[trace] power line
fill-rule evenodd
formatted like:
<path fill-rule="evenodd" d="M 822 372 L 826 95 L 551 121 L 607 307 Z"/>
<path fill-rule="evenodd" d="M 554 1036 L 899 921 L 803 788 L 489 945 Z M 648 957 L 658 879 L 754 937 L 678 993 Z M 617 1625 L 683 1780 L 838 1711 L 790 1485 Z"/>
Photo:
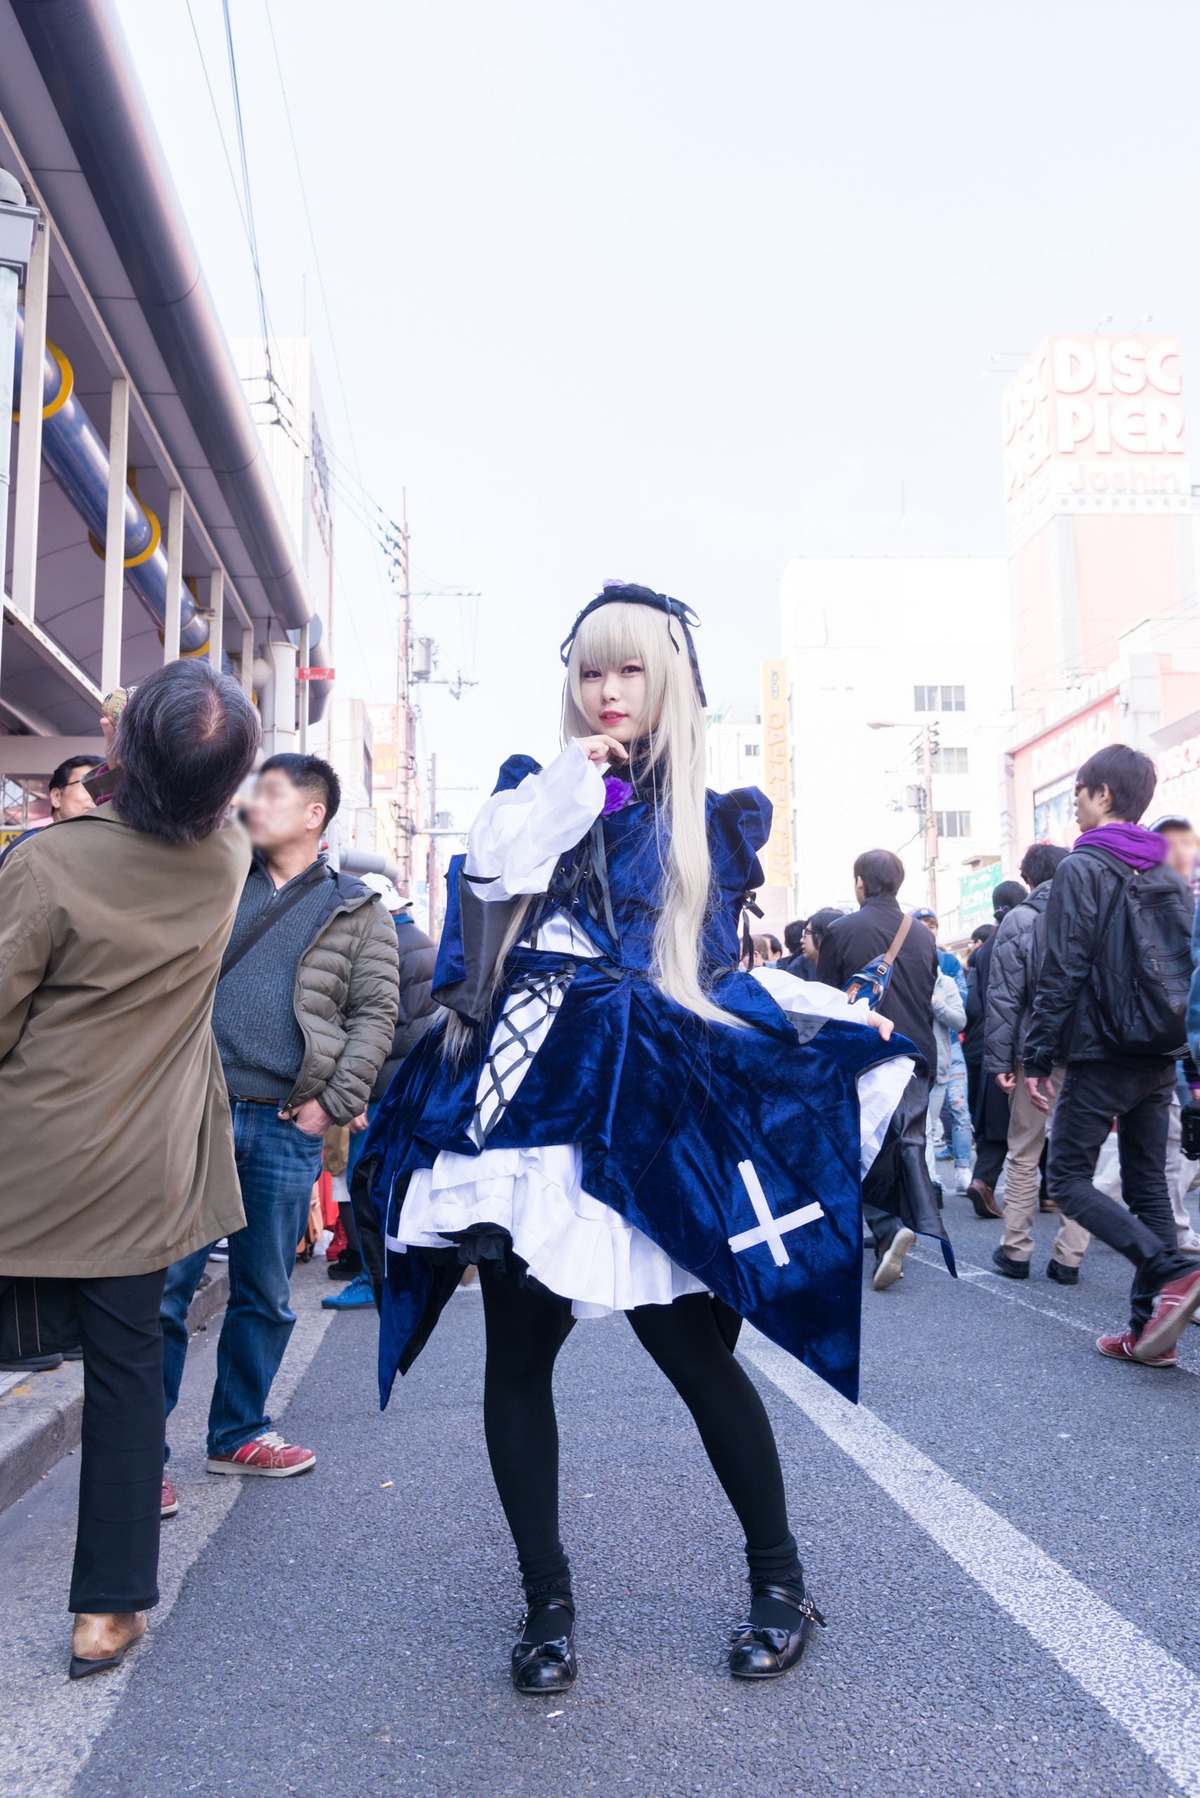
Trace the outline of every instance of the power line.
<path fill-rule="evenodd" d="M 280 54 L 271 11 L 270 0 L 263 0 L 264 8 L 287 126 L 289 140 L 317 279 L 354 466 L 354 475 L 364 498 L 395 535 L 395 548 L 400 548 L 400 525 L 385 513 L 371 497 L 362 479 L 359 453 L 339 355 L 337 334 L 334 328 L 322 263 L 316 237 Z M 376 564 L 376 577 L 380 585 L 380 599 L 387 605 L 379 569 Z M 228 0 L 222 1 L 228 19 Z"/>
<path fill-rule="evenodd" d="M 242 200 L 212 82 L 192 7 L 191 0 L 185 0 L 186 7 L 227 168 L 230 178 L 239 215 L 249 244 L 250 235 Z"/>
<path fill-rule="evenodd" d="M 262 273 L 245 137 L 244 123 L 229 1 L 221 0 L 230 79 L 234 108 L 235 127 L 242 175 L 245 215 L 257 296 L 268 379 L 274 396 L 276 385 L 271 352 L 271 338 Z"/>

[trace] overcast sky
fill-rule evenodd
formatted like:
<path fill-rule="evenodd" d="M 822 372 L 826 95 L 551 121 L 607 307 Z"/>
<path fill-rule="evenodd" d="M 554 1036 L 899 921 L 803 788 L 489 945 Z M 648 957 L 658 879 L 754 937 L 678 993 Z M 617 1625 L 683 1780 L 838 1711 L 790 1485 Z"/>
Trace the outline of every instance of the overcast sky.
<path fill-rule="evenodd" d="M 440 636 L 444 673 L 464 664 L 481 684 L 459 704 L 431 694 L 427 721 L 449 783 L 475 783 L 511 750 L 552 748 L 558 695 L 557 647 L 574 613 L 607 576 L 643 580 L 691 601 L 703 617 L 701 652 L 714 704 L 755 700 L 760 657 L 778 652 L 778 576 L 794 553 L 1003 552 L 998 381 L 978 377 L 992 352 L 1028 351 L 1049 330 L 1091 330 L 1105 313 L 1125 329 L 1146 313 L 1196 346 L 1200 248 L 1194 224 L 1200 13 L 1193 4 L 1006 0 L 1003 5 L 663 0 L 271 0 L 356 443 L 343 411 L 261 0 L 234 0 L 234 28 L 265 289 L 275 331 L 313 335 L 338 453 L 389 509 L 406 486 L 417 582 L 480 589 L 479 606 L 423 601 L 417 626 Z M 217 304 L 231 336 L 258 330 L 249 256 L 184 0 L 118 1 Z M 344 515 L 339 533 L 357 630 L 337 640 L 339 690 L 387 697 L 387 613 L 368 541 Z M 236 155 L 219 0 L 191 0 L 230 150 Z"/>

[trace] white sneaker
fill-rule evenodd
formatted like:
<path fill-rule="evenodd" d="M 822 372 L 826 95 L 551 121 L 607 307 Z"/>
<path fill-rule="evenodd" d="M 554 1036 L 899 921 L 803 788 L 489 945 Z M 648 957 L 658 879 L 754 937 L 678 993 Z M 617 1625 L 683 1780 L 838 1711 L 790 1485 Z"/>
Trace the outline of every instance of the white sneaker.
<path fill-rule="evenodd" d="M 896 1232 L 876 1267 L 872 1283 L 873 1289 L 878 1292 L 886 1290 L 903 1277 L 903 1260 L 916 1242 L 915 1233 L 910 1229 L 902 1225 Z"/>
<path fill-rule="evenodd" d="M 1200 1256 L 1200 1235 L 1193 1231 L 1189 1230 L 1181 1234 L 1177 1245 L 1179 1252 L 1191 1256 Z"/>
<path fill-rule="evenodd" d="M 959 1194 L 964 1193 L 968 1190 L 973 1172 L 969 1166 L 955 1168 L 955 1189 Z"/>

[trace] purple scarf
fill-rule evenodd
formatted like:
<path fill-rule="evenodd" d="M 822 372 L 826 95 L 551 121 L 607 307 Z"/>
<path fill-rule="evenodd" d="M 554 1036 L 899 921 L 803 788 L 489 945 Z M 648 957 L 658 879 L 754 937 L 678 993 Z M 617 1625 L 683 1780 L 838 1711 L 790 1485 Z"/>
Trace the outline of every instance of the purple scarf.
<path fill-rule="evenodd" d="M 1168 846 L 1165 836 L 1129 821 L 1115 821 L 1082 833 L 1076 840 L 1073 848 L 1094 847 L 1108 852 L 1139 871 L 1146 871 L 1161 864 L 1167 858 Z"/>

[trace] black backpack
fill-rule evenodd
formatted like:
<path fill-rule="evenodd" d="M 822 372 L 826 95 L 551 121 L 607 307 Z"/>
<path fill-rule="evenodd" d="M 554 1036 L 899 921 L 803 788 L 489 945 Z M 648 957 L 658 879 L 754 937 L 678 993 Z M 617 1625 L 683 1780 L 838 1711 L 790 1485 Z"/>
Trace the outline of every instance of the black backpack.
<path fill-rule="evenodd" d="M 1110 1054 L 1128 1056 L 1168 1056 L 1182 1053 L 1186 1044 L 1186 1010 L 1192 971 L 1190 898 L 1178 876 L 1162 865 L 1140 872 L 1114 856 L 1090 846 L 1083 852 L 1099 856 L 1117 875 L 1112 901 L 1097 941 L 1097 951 L 1091 974 L 1092 993 Z"/>

